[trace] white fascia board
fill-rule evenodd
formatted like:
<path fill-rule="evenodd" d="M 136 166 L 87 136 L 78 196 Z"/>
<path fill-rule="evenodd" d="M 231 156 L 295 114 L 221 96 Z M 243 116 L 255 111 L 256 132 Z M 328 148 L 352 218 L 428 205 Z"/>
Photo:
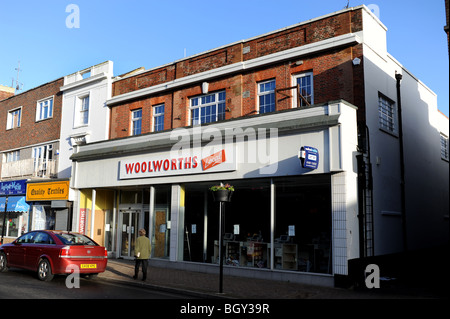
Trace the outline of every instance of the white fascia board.
<path fill-rule="evenodd" d="M 276 63 L 284 60 L 288 60 L 338 47 L 355 43 L 361 43 L 362 41 L 358 35 L 351 33 L 344 35 L 294 48 L 275 53 L 250 60 L 236 63 L 211 70 L 188 76 L 157 85 L 116 96 L 106 101 L 106 104 L 109 106 L 153 94 L 200 82 L 205 81 L 218 77 Z"/>
<path fill-rule="evenodd" d="M 78 87 L 88 84 L 90 84 L 96 81 L 99 81 L 107 78 L 107 74 L 104 72 L 101 73 L 79 81 L 74 82 L 70 84 L 65 85 L 61 87 L 60 86 L 60 91 L 65 91 Z"/>

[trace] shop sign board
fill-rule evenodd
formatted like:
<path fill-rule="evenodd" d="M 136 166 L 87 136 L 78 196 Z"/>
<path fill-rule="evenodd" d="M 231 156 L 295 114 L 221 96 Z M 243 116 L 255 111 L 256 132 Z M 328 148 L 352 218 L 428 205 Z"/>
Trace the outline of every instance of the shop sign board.
<path fill-rule="evenodd" d="M 79 232 L 82 234 L 84 234 L 86 229 L 85 230 L 86 225 L 87 211 L 87 209 L 83 208 L 80 209 L 79 220 Z"/>
<path fill-rule="evenodd" d="M 40 201 L 63 200 L 68 200 L 69 196 L 69 181 L 58 181 L 56 182 L 34 183 L 30 183 L 27 185 L 26 198 L 27 201 Z"/>
<path fill-rule="evenodd" d="M 151 154 L 138 156 L 120 161 L 119 166 L 119 178 L 124 179 L 143 178 L 195 174 L 233 171 L 237 169 L 235 157 L 235 148 L 226 146 L 218 150 L 217 149 L 210 153 L 202 152 L 200 148 L 190 150 L 180 156 L 177 152 L 170 152 L 162 154 Z"/>
<path fill-rule="evenodd" d="M 14 181 L 0 182 L 0 196 L 13 195 L 22 195 L 26 193 L 26 184 L 27 180 L 16 180 L 18 181 Z"/>
<path fill-rule="evenodd" d="M 300 152 L 299 156 L 303 168 L 316 169 L 318 168 L 319 160 L 319 153 L 318 149 L 313 147 L 307 146 L 302 146 Z"/>

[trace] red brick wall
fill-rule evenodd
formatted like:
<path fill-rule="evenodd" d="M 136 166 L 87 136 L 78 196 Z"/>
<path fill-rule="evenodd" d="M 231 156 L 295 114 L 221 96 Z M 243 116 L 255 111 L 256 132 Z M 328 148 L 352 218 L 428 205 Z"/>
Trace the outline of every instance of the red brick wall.
<path fill-rule="evenodd" d="M 209 92 L 226 89 L 226 119 L 256 114 L 258 106 L 257 95 L 257 83 L 264 80 L 275 79 L 277 89 L 284 88 L 292 86 L 292 75 L 304 72 L 314 72 L 314 104 L 343 99 L 363 109 L 364 97 L 363 67 L 353 67 L 352 60 L 356 57 L 362 58 L 362 45 L 356 45 L 352 47 L 336 49 L 300 58 L 304 64 L 298 65 L 293 61 L 287 61 L 268 67 L 227 76 L 223 78 L 209 81 Z M 244 61 L 345 34 L 362 30 L 362 9 L 346 12 L 269 34 L 265 36 L 241 42 L 186 59 L 137 75 L 122 79 L 113 83 L 113 96 L 153 86 L 191 75 L 239 62 Z M 142 133 L 151 132 L 152 106 L 158 103 L 155 97 L 147 97 L 136 101 L 113 106 L 112 109 L 110 138 L 130 136 L 131 109 L 143 108 Z M 201 94 L 201 82 L 158 97 L 165 105 L 165 129 L 189 126 L 189 98 Z M 293 99 L 277 93 L 277 110 L 292 108 Z M 291 90 L 283 92 L 290 94 Z"/>
<path fill-rule="evenodd" d="M 60 138 L 62 99 L 62 94 L 59 87 L 63 86 L 63 78 L 51 82 L 40 86 L 0 102 L 0 151 L 27 146 L 52 140 L 56 140 Z M 54 96 L 53 105 L 53 117 L 49 119 L 36 122 L 36 109 L 37 101 L 51 96 Z M 20 127 L 8 130 L 6 129 L 7 125 L 7 116 L 9 111 L 22 106 L 22 115 Z"/>
<path fill-rule="evenodd" d="M 0 88 L 0 101 L 4 99 L 6 99 L 14 95 L 14 93 L 3 91 Z"/>

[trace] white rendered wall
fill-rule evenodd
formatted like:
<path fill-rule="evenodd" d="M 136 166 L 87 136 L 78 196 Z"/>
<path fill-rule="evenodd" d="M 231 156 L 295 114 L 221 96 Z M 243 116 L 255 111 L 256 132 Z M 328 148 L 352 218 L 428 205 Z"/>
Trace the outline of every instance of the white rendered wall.
<path fill-rule="evenodd" d="M 104 102 L 111 97 L 111 81 L 113 74 L 113 63 L 108 61 L 65 77 L 63 89 L 63 100 L 61 130 L 61 139 L 59 169 L 58 178 L 71 178 L 72 161 L 69 159 L 73 152 L 73 137 L 86 135 L 87 142 L 94 142 L 108 139 L 109 121 L 109 109 Z M 81 125 L 77 122 L 78 114 L 78 109 L 81 97 L 89 94 L 89 123 L 86 125 Z M 83 79 L 81 73 L 85 72 L 90 70 L 90 77 Z"/>
<path fill-rule="evenodd" d="M 448 163 L 440 158 L 440 133 L 448 129 L 448 120 L 438 111 L 436 94 L 414 76 L 396 60 L 386 52 L 385 47 L 372 39 L 383 33 L 384 28 L 368 12 L 364 12 L 364 30 L 363 40 L 366 111 L 366 118 L 369 131 L 374 188 L 373 195 L 374 201 L 375 255 L 398 252 L 403 250 L 401 209 L 400 160 L 399 148 L 400 142 L 398 131 L 387 133 L 379 128 L 378 100 L 379 92 L 398 105 L 395 73 L 402 74 L 401 89 L 401 99 L 405 169 L 406 221 L 408 250 L 418 249 L 448 242 L 449 222 L 443 218 L 448 212 Z M 399 120 L 398 115 L 394 122 L 398 126 Z"/>

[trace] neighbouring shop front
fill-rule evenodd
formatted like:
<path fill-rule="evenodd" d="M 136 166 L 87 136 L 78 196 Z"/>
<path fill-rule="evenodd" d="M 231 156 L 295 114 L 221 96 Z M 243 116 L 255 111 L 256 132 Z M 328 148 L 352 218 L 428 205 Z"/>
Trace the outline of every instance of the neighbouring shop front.
<path fill-rule="evenodd" d="M 69 180 L 64 180 L 62 181 L 52 181 L 40 182 L 28 181 L 27 185 L 26 200 L 30 206 L 29 217 L 29 230 L 47 229 L 50 230 L 71 230 L 72 226 L 72 204 L 69 200 Z"/>
<path fill-rule="evenodd" d="M 19 236 L 25 233 L 28 229 L 28 219 L 30 207 L 26 202 L 25 196 L 26 192 L 26 184 L 27 180 L 16 180 L 14 181 L 0 182 L 0 221 L 1 243 L 5 243 L 10 242 Z"/>
<path fill-rule="evenodd" d="M 182 134 L 190 139 L 187 144 L 182 144 L 173 131 L 90 144 L 79 147 L 73 156 L 75 180 L 74 188 L 79 190 L 81 202 L 78 216 L 86 216 L 85 211 L 94 208 L 95 213 L 110 211 L 110 217 L 98 220 L 87 217 L 81 225 L 94 225 L 97 233 L 110 240 L 109 250 L 118 258 L 133 258 L 138 228 L 145 228 L 152 243 L 152 259 L 165 259 L 169 261 L 217 264 L 219 259 L 219 204 L 214 201 L 209 188 L 222 182 L 232 184 L 235 189 L 230 202 L 225 204 L 224 262 L 228 267 L 278 270 L 301 273 L 346 274 L 347 262 L 359 249 L 351 243 L 357 242 L 357 221 L 356 174 L 353 169 L 354 153 L 357 142 L 355 109 L 342 101 L 336 106 L 320 106 L 306 112 L 297 109 L 257 118 L 258 122 L 246 119 L 208 125 L 204 130 L 215 130 L 220 139 L 214 141 L 210 139 L 195 140 L 196 133 L 202 135 L 201 127 L 187 128 Z M 226 132 L 235 134 L 228 140 Z M 308 151 L 316 155 L 308 157 Z"/>

